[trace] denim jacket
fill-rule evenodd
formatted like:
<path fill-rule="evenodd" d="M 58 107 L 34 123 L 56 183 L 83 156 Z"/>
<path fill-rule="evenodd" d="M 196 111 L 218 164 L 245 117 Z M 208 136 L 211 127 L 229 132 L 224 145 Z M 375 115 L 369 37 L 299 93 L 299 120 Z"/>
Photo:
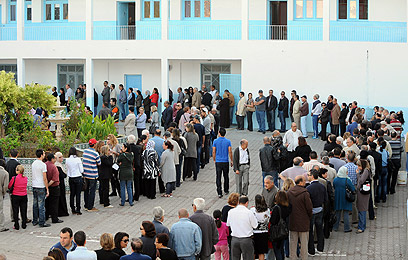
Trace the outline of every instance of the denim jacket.
<path fill-rule="evenodd" d="M 198 225 L 194 223 L 190 220 L 186 218 L 181 218 L 178 222 L 173 225 L 170 232 L 170 247 L 176 251 L 178 257 L 187 257 L 197 255 L 201 252 L 202 242 L 202 234 L 201 230 Z"/>

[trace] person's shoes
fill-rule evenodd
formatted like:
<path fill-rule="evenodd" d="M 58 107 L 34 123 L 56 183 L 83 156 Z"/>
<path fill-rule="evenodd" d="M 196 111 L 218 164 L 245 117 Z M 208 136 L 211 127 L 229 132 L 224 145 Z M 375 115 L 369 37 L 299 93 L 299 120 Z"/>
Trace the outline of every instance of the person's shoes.
<path fill-rule="evenodd" d="M 0 232 L 5 232 L 10 230 L 8 228 L 4 228 L 0 230 Z"/>
<path fill-rule="evenodd" d="M 397 193 L 394 191 L 390 191 L 390 193 L 391 195 Z"/>
<path fill-rule="evenodd" d="M 260 130 L 256 131 L 259 132 L 263 132 Z"/>
<path fill-rule="evenodd" d="M 317 254 L 312 254 L 308 253 L 308 256 L 311 257 L 315 257 L 316 255 Z"/>
<path fill-rule="evenodd" d="M 262 134 L 265 134 L 267 132 L 263 131 Z"/>
<path fill-rule="evenodd" d="M 38 222 L 32 222 L 33 226 L 39 225 L 38 224 Z"/>
<path fill-rule="evenodd" d="M 26 229 L 27 225 L 25 224 L 23 224 L 22 227 L 22 229 Z"/>
<path fill-rule="evenodd" d="M 201 165 L 201 169 L 204 169 L 205 165 Z"/>
<path fill-rule="evenodd" d="M 107 205 L 109 206 L 105 206 L 105 208 L 113 208 L 113 205 Z"/>
<path fill-rule="evenodd" d="M 77 210 L 76 215 L 82 215 L 82 214 L 79 210 L 78 212 Z"/>
<path fill-rule="evenodd" d="M 323 251 L 320 251 L 316 249 L 316 255 L 320 255 L 324 253 Z"/>
<path fill-rule="evenodd" d="M 123 207 L 124 205 L 125 204 L 120 204 L 118 205 Z"/>
<path fill-rule="evenodd" d="M 229 191 L 227 191 L 223 194 L 228 195 L 229 193 Z"/>
<path fill-rule="evenodd" d="M 355 232 L 358 234 L 365 232 L 364 231 L 359 229 Z"/>
<path fill-rule="evenodd" d="M 109 194 L 110 197 L 115 196 L 117 196 L 117 193 L 115 193 L 111 192 L 113 193 Z"/>
<path fill-rule="evenodd" d="M 89 212 L 98 212 L 99 210 L 94 207 L 91 209 L 87 211 Z"/>
<path fill-rule="evenodd" d="M 131 207 L 135 205 L 134 204 L 130 204 Z"/>
<path fill-rule="evenodd" d="M 50 227 L 51 225 L 47 223 L 46 223 L 42 225 L 38 225 L 41 227 Z"/>
<path fill-rule="evenodd" d="M 353 231 L 350 229 L 351 230 L 344 231 L 344 233 L 348 233 Z"/>
<path fill-rule="evenodd" d="M 353 224 L 358 224 L 358 221 L 354 221 L 354 222 L 351 223 Z"/>
<path fill-rule="evenodd" d="M 27 218 L 26 223 L 31 223 L 33 221 L 31 219 Z"/>
<path fill-rule="evenodd" d="M 217 196 L 220 198 L 222 198 L 224 196 L 221 194 Z"/>
<path fill-rule="evenodd" d="M 386 200 L 382 200 L 382 203 L 386 203 Z"/>
<path fill-rule="evenodd" d="M 51 222 L 55 224 L 58 223 L 63 223 L 64 221 L 59 219 L 57 221 L 53 221 Z"/>

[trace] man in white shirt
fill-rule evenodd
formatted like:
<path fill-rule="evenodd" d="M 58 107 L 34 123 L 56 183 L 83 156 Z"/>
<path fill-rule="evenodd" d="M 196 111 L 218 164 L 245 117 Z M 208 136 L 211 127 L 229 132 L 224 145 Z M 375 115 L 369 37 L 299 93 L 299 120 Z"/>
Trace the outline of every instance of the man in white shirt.
<path fill-rule="evenodd" d="M 79 231 L 74 234 L 74 240 L 77 245 L 77 248 L 73 251 L 68 252 L 67 256 L 67 260 L 97 260 L 97 256 L 95 252 L 89 250 L 85 247 L 86 243 L 86 236 L 84 232 L 83 231 Z"/>
<path fill-rule="evenodd" d="M 241 196 L 239 200 L 239 205 L 235 208 L 230 210 L 228 214 L 227 225 L 231 228 L 232 232 L 231 234 L 232 238 L 231 245 L 231 249 L 232 259 L 235 260 L 241 259 L 241 253 L 243 259 L 253 259 L 254 255 L 254 250 L 252 238 L 253 234 L 253 229 L 257 227 L 258 225 L 257 221 L 254 214 L 247 208 L 249 201 L 247 196 Z"/>
<path fill-rule="evenodd" d="M 310 160 L 309 162 L 305 162 L 303 165 L 303 167 L 308 173 L 316 164 L 319 168 L 323 168 L 325 166 L 317 160 L 318 156 L 316 152 L 315 151 L 311 151 L 309 156 Z"/>
<path fill-rule="evenodd" d="M 210 88 L 211 91 L 208 92 L 213 96 L 211 97 L 215 97 L 217 91 L 214 85 L 211 85 Z"/>
<path fill-rule="evenodd" d="M 298 137 L 302 136 L 302 135 L 301 131 L 297 129 L 297 127 L 296 123 L 292 123 L 291 126 L 291 130 L 287 131 L 284 136 L 283 141 L 284 144 L 287 148 L 288 152 L 292 152 L 295 151 L 295 150 L 298 145 Z"/>
<path fill-rule="evenodd" d="M 45 223 L 45 198 L 49 196 L 48 184 L 47 175 L 46 176 L 47 169 L 46 165 L 43 161 L 45 154 L 42 149 L 37 149 L 36 154 L 37 160 L 34 161 L 32 165 L 32 178 L 33 200 L 33 220 L 32 222 L 35 227 L 38 223 L 40 227 L 49 227 L 50 224 Z"/>
<path fill-rule="evenodd" d="M 243 138 L 240 142 L 240 146 L 235 149 L 233 155 L 233 163 L 234 171 L 236 174 L 235 181 L 236 179 L 236 192 L 241 195 L 247 196 L 248 194 L 249 179 L 250 159 L 248 147 L 248 141 L 244 139 Z"/>

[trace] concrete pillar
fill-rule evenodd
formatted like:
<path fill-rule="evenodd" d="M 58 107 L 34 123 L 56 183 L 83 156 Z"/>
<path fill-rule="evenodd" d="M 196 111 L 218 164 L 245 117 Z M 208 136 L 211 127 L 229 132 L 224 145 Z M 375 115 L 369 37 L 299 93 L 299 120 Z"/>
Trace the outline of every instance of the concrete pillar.
<path fill-rule="evenodd" d="M 94 106 L 94 82 L 93 73 L 94 67 L 93 65 L 94 61 L 90 58 L 86 58 L 85 78 L 86 88 L 86 105 L 90 107 L 93 112 L 95 113 Z"/>
<path fill-rule="evenodd" d="M 323 41 L 326 42 L 330 41 L 330 0 L 324 0 L 323 3 Z"/>
<path fill-rule="evenodd" d="M 135 21 L 139 21 L 143 19 L 141 19 L 143 14 L 141 13 L 143 1 L 139 0 L 135 0 Z"/>
<path fill-rule="evenodd" d="M 17 0 L 17 4 L 16 8 L 17 8 L 16 12 L 17 32 L 17 41 L 23 41 L 24 39 L 24 24 L 25 18 L 24 13 L 25 5 L 24 0 Z"/>
<path fill-rule="evenodd" d="M 162 99 L 162 105 L 161 103 L 162 109 L 161 111 L 164 111 L 165 108 L 163 104 L 164 104 L 164 101 L 168 101 L 169 95 L 169 62 L 167 58 L 162 58 L 161 61 L 161 88 L 159 92 L 160 93 L 160 97 L 158 97 Z"/>
<path fill-rule="evenodd" d="M 43 5 L 42 6 L 43 1 L 41 0 L 32 0 L 32 22 L 35 23 L 39 23 L 43 21 L 45 19 L 43 19 L 45 12 Z"/>
<path fill-rule="evenodd" d="M 248 40 L 249 22 L 249 0 L 242 0 L 241 3 L 241 9 L 242 13 L 241 20 L 242 40 Z"/>
<path fill-rule="evenodd" d="M 86 0 L 86 39 L 87 41 L 92 40 L 93 16 L 93 0 Z"/>
<path fill-rule="evenodd" d="M 168 38 L 168 25 L 169 7 L 169 1 L 161 1 L 161 24 L 162 36 L 162 40 L 167 40 Z"/>
<path fill-rule="evenodd" d="M 25 87 L 25 60 L 22 58 L 17 58 L 17 84 L 20 86 Z"/>

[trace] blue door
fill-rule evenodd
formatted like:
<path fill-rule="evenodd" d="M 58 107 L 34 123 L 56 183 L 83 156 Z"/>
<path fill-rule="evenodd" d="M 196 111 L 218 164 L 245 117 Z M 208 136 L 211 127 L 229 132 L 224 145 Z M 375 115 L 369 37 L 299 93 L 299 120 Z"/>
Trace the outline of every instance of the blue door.
<path fill-rule="evenodd" d="M 133 91 L 136 95 L 136 90 L 139 89 L 142 93 L 142 75 L 125 75 L 125 85 L 126 93 L 128 93 L 128 89 L 133 87 Z M 135 114 L 138 114 L 138 111 L 135 111 Z M 126 111 L 128 108 L 126 104 L 126 106 Z"/>
<path fill-rule="evenodd" d="M 241 90 L 241 75 L 239 74 L 220 74 L 220 96 L 222 96 L 225 90 L 227 90 L 234 95 L 235 102 L 234 112 L 236 111 L 236 107 L 240 98 L 239 99 L 239 94 Z M 236 122 L 235 112 L 234 113 L 233 120 L 234 125 Z"/>
<path fill-rule="evenodd" d="M 128 26 L 127 28 L 129 16 L 128 9 L 128 5 L 130 5 L 126 2 L 118 2 L 117 5 L 117 39 L 120 40 L 124 39 L 128 39 Z"/>

